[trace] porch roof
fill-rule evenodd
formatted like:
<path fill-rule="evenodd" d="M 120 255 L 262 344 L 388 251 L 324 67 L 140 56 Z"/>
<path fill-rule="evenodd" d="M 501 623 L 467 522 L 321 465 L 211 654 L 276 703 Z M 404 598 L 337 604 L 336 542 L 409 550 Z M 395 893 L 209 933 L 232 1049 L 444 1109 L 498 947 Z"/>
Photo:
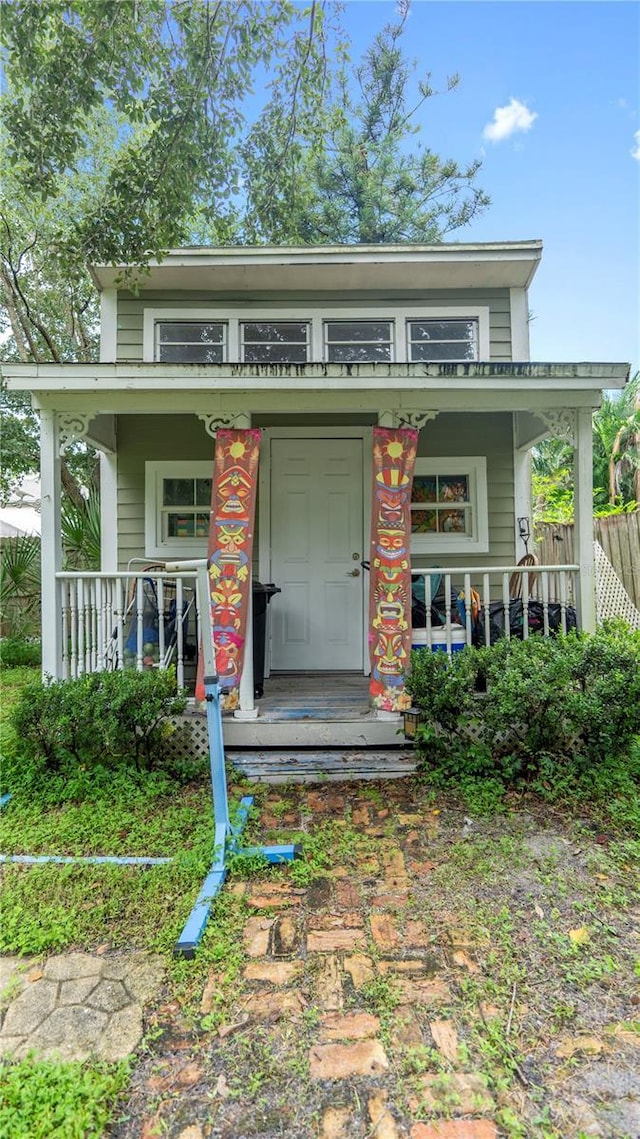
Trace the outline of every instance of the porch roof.
<path fill-rule="evenodd" d="M 232 291 L 242 295 L 265 289 L 289 291 L 335 289 L 345 290 L 377 288 L 402 289 L 413 288 L 528 287 L 542 255 L 542 241 L 534 240 L 509 242 L 372 245 L 193 247 L 169 251 L 162 260 L 143 268 L 101 265 L 89 267 L 98 290 L 136 285 L 146 289 Z"/>
<path fill-rule="evenodd" d="M 42 393 L 47 404 L 51 405 L 50 395 L 77 394 L 118 395 L 153 391 L 160 392 L 239 394 L 289 391 L 304 392 L 382 392 L 394 397 L 404 391 L 419 394 L 473 391 L 476 396 L 481 392 L 558 393 L 596 393 L 606 389 L 623 388 L 629 378 L 630 366 L 625 363 L 567 362 L 556 363 L 516 362 L 431 363 L 299 364 L 175 364 L 121 362 L 86 364 L 3 364 L 2 371 L 9 389 Z"/>

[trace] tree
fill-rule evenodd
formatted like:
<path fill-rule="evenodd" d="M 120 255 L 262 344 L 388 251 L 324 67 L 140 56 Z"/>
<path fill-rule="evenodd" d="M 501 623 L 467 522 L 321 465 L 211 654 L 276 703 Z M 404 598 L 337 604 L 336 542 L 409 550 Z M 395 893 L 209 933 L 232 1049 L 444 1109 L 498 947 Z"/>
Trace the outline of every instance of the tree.
<path fill-rule="evenodd" d="M 634 508 L 640 501 L 640 372 L 637 372 L 621 392 L 613 394 L 604 393 L 601 406 L 593 415 L 593 468 L 594 508 L 598 513 Z M 564 440 L 548 437 L 534 448 L 532 467 L 536 514 L 541 520 L 565 522 L 573 520 L 573 447 Z"/>
<path fill-rule="evenodd" d="M 417 114 L 434 95 L 429 72 L 412 85 L 416 65 L 407 60 L 401 43 L 409 5 L 405 6 L 399 22 L 388 25 L 376 36 L 353 75 L 344 61 L 330 91 L 331 75 L 326 76 L 321 109 L 323 128 L 321 135 L 302 113 L 293 121 L 285 114 L 291 92 L 280 86 L 250 132 L 244 150 L 247 208 L 242 231 L 248 241 L 286 243 L 361 243 L 432 242 L 465 225 L 489 205 L 489 199 L 475 184 L 480 161 L 461 166 L 452 159 L 444 160 L 418 140 Z M 448 91 L 458 86 L 457 75 L 447 80 Z"/>
<path fill-rule="evenodd" d="M 171 0 L 14 0 L 4 5 L 0 34 L 5 53 L 7 88 L 2 100 L 3 199 L 0 214 L 0 358 L 7 360 L 70 362 L 97 358 L 97 297 L 86 265 L 91 262 L 146 264 L 172 246 L 190 242 L 195 231 L 220 244 L 237 239 L 235 195 L 240 181 L 238 144 L 254 77 L 275 58 L 295 81 L 295 102 L 287 112 L 293 117 L 306 101 L 314 105 L 326 58 L 324 9 L 313 2 L 307 11 L 285 0 L 228 2 Z M 4 391 L 1 396 L 3 465 L 2 497 L 20 476 L 37 465 L 38 425 L 27 400 Z M 63 465 L 63 488 L 81 513 L 85 501 L 78 484 L 96 481 L 92 453 L 81 447 Z"/>
<path fill-rule="evenodd" d="M 346 49 L 333 7 L 313 1 L 307 9 L 285 0 L 16 0 L 4 4 L 0 35 L 5 51 L 8 87 L 2 99 L 4 192 L 0 220 L 0 299 L 3 309 L 0 358 L 29 361 L 89 361 L 96 358 L 98 324 L 95 292 L 86 265 L 93 262 L 143 267 L 172 247 L 188 243 L 431 241 L 468 222 L 489 200 L 474 184 L 479 163 L 461 167 L 416 144 L 415 114 L 433 94 L 426 76 L 418 85 L 415 103 L 410 104 L 414 66 L 405 59 L 401 42 L 406 14 L 378 35 L 351 79 Z M 37 423 L 24 399 L 3 393 L 5 486 L 33 464 L 37 449 Z M 80 512 L 85 501 L 78 484 L 92 485 L 91 453 L 80 447 L 63 466 L 64 488 Z M 271 89 L 247 127 L 253 90 L 267 75 Z"/>

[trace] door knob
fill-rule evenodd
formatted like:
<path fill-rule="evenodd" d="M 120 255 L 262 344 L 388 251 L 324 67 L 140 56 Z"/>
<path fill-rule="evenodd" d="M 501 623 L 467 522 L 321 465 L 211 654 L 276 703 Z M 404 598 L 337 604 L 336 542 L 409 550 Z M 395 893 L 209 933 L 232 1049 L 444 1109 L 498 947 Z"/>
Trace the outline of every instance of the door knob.
<path fill-rule="evenodd" d="M 360 576 L 360 571 L 357 567 L 351 571 L 346 571 L 346 576 L 349 576 L 356 577 Z"/>

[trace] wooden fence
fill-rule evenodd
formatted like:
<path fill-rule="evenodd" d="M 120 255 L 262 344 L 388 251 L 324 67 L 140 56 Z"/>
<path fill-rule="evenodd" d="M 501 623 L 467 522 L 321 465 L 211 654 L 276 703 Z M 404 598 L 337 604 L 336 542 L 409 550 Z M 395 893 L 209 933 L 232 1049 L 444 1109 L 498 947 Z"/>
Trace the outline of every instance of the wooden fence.
<path fill-rule="evenodd" d="M 600 543 L 634 604 L 640 610 L 640 510 L 632 514 L 615 515 L 604 518 L 594 518 L 594 538 Z M 540 562 L 545 565 L 574 563 L 574 524 L 537 523 L 536 528 L 536 540 L 535 552 Z"/>

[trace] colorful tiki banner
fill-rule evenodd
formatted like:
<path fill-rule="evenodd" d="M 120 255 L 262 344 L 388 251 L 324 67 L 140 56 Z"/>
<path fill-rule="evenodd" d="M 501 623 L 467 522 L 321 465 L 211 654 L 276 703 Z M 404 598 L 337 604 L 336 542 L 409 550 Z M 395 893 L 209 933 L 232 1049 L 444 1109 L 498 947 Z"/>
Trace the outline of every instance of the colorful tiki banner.
<path fill-rule="evenodd" d="M 259 454 L 261 433 L 259 429 L 232 430 L 221 429 L 216 432 L 216 442 L 208 559 L 211 613 L 217 670 L 224 695 L 224 709 L 230 710 L 238 707 L 240 678 L 242 672 L 250 598 L 252 549 Z M 205 695 L 202 674 L 202 657 L 200 658 L 195 700 L 203 700 Z"/>
<path fill-rule="evenodd" d="M 418 433 L 414 428 L 388 429 L 376 427 L 373 433 L 373 481 L 370 568 L 371 572 L 369 630 L 371 670 L 370 691 L 372 705 L 380 711 L 398 712 L 409 706 L 410 700 L 404 690 L 404 675 L 410 659 L 411 643 L 411 577 L 410 554 L 411 524 L 411 497 Z"/>

